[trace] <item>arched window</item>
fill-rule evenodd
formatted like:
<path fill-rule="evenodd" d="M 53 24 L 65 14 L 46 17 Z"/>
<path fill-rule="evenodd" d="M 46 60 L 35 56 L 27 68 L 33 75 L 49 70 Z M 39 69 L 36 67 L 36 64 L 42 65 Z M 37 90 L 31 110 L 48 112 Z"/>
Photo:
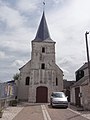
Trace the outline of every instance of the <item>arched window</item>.
<path fill-rule="evenodd" d="M 26 77 L 25 84 L 25 85 L 29 85 L 30 79 L 30 77 Z"/>
<path fill-rule="evenodd" d="M 58 86 L 58 78 L 56 78 L 56 86 Z"/>

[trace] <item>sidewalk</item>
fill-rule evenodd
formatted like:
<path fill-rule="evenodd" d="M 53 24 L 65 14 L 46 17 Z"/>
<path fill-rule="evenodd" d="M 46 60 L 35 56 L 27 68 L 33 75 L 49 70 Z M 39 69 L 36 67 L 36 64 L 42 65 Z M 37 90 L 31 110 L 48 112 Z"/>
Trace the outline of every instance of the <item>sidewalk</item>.
<path fill-rule="evenodd" d="M 89 110 L 85 110 L 81 107 L 78 107 L 73 105 L 69 105 L 69 108 L 76 113 L 79 114 L 84 117 L 88 119 L 89 120 L 90 120 L 90 111 Z"/>
<path fill-rule="evenodd" d="M 18 107 L 7 107 L 4 111 L 2 118 L 0 118 L 0 120 L 11 120 L 24 108 L 22 107 L 16 106 Z"/>
<path fill-rule="evenodd" d="M 10 106 L 4 109 L 4 112 L 2 118 L 0 118 L 0 120 L 13 120 L 15 117 L 16 116 L 20 113 L 18 112 L 20 112 L 27 106 L 31 106 L 36 104 L 34 103 L 22 102 L 18 104 L 18 105 L 14 107 Z M 38 105 L 40 104 L 38 103 L 37 103 Z"/>

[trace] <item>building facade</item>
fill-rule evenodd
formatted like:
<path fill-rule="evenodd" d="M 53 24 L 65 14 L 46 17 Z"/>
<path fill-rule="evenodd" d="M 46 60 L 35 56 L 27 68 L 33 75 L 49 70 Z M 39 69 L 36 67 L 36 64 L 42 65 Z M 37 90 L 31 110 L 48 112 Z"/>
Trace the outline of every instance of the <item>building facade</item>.
<path fill-rule="evenodd" d="M 88 73 L 88 65 L 86 62 L 84 65 L 79 68 L 76 72 L 76 83 L 75 84 L 71 86 L 71 103 L 77 105 L 77 106 L 81 106 L 85 109 L 86 109 L 90 110 L 90 83 Z"/>
<path fill-rule="evenodd" d="M 32 43 L 32 47 L 31 60 L 18 70 L 20 70 L 20 77 L 18 83 L 18 99 L 21 100 L 25 100 L 29 102 L 35 102 L 40 103 L 45 102 L 43 103 L 49 102 L 51 93 L 54 91 L 62 91 L 63 89 L 63 71 L 56 65 L 55 56 L 55 43 L 51 38 L 49 34 L 49 33 L 45 16 L 45 15 L 44 11 L 43 13 L 38 30 L 35 39 L 30 43 Z"/>
<path fill-rule="evenodd" d="M 67 81 L 65 78 L 63 81 L 63 89 L 66 96 L 68 96 L 68 102 L 70 102 L 70 87 L 77 81 Z"/>

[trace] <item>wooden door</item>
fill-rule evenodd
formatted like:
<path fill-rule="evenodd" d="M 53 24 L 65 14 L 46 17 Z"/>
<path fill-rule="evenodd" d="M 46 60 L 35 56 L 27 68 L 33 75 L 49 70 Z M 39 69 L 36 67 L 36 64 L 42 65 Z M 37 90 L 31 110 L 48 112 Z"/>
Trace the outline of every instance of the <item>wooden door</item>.
<path fill-rule="evenodd" d="M 37 87 L 36 92 L 36 102 L 39 103 L 47 103 L 48 101 L 48 88 L 43 86 L 39 86 L 41 87 Z"/>
<path fill-rule="evenodd" d="M 80 87 L 76 87 L 78 88 L 75 88 L 75 97 L 76 105 L 81 106 L 80 98 L 79 94 L 80 96 Z"/>

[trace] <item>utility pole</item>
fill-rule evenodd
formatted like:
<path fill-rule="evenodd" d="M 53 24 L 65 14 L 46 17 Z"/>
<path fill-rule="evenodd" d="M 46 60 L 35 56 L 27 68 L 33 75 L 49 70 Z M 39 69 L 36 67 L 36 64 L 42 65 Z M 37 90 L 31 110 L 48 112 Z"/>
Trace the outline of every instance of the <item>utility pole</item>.
<path fill-rule="evenodd" d="M 89 56 L 89 49 L 88 44 L 87 35 L 90 33 L 86 31 L 85 36 L 86 42 L 86 46 L 87 56 L 88 68 L 88 73 L 89 79 L 88 83 L 90 83 L 90 69 Z"/>

